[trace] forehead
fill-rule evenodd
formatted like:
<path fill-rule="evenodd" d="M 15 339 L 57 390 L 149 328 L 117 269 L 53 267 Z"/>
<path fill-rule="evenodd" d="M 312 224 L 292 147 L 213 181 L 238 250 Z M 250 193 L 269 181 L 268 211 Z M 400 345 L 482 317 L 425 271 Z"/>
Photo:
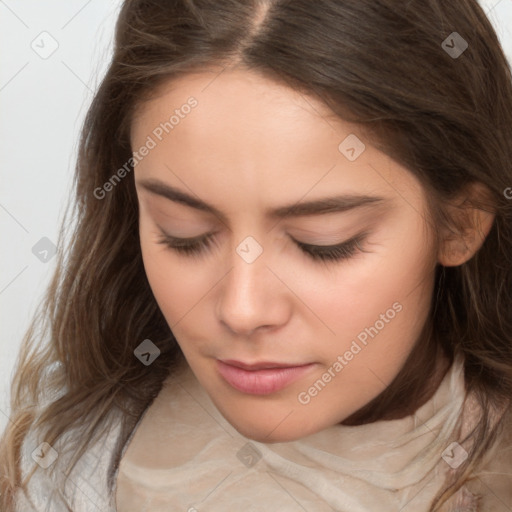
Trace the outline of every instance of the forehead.
<path fill-rule="evenodd" d="M 261 209 L 295 202 L 306 196 L 311 199 L 332 195 L 333 191 L 346 194 L 368 194 L 385 189 L 390 197 L 397 194 L 389 184 L 399 178 L 405 183 L 414 181 L 411 175 L 365 140 L 358 126 L 334 117 L 329 109 L 319 100 L 267 79 L 253 72 L 241 70 L 220 71 L 213 70 L 183 76 L 162 86 L 151 100 L 141 105 L 132 125 L 132 146 L 134 150 L 143 145 L 149 136 L 156 140 L 155 148 L 136 167 L 136 173 L 145 178 L 158 178 L 183 188 L 183 184 L 199 197 L 218 197 L 219 204 L 232 203 L 234 212 L 252 203 Z M 364 150 L 356 160 L 350 161 L 339 147 L 347 138 L 356 136 L 364 145 Z M 185 108 L 190 102 L 194 98 L 195 106 Z"/>
<path fill-rule="evenodd" d="M 172 138 L 186 138 L 193 136 L 195 140 L 206 139 L 213 141 L 219 146 L 232 142 L 243 152 L 246 143 L 254 147 L 257 143 L 262 149 L 272 143 L 274 151 L 276 145 L 287 141 L 301 144 L 304 149 L 324 140 L 326 145 L 336 143 L 343 131 L 359 129 L 354 125 L 339 126 L 340 122 L 321 101 L 286 86 L 270 80 L 252 71 L 239 70 L 212 70 L 182 76 L 161 85 L 150 100 L 138 106 L 132 125 L 132 138 L 136 138 L 154 130 L 155 126 L 169 120 L 175 111 L 179 117 L 173 121 Z M 191 97 L 197 104 L 192 110 L 186 106 Z M 231 150 L 236 150 L 232 143 Z"/>

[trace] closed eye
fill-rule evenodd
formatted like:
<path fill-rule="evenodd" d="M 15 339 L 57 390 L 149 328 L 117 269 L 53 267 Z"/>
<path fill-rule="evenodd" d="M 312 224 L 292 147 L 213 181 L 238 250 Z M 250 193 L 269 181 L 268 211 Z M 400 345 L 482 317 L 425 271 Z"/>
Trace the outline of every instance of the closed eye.
<path fill-rule="evenodd" d="M 324 246 L 308 244 L 292 239 L 297 246 L 306 256 L 314 261 L 328 263 L 348 259 L 360 252 L 366 252 L 361 247 L 362 242 L 367 238 L 369 232 L 363 232 L 346 241 L 336 245 Z M 199 257 L 205 254 L 212 246 L 215 242 L 212 234 L 191 238 L 181 238 L 173 237 L 165 233 L 161 232 L 161 236 L 156 242 L 162 244 L 179 254 L 190 257 Z"/>

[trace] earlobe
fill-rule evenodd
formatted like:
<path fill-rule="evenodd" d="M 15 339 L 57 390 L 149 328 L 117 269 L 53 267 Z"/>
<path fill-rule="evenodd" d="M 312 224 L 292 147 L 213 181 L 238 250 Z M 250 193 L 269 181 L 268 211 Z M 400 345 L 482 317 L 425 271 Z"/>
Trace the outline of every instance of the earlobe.
<path fill-rule="evenodd" d="M 477 208 L 474 203 L 478 203 L 485 198 L 489 198 L 488 188 L 482 184 L 476 183 L 471 185 L 470 190 L 470 195 L 464 193 L 464 199 L 457 201 L 456 206 L 450 205 L 448 208 L 448 213 L 453 220 L 455 226 L 459 226 L 458 234 L 451 231 L 445 234 L 442 239 L 438 257 L 438 262 L 444 266 L 459 266 L 471 259 L 482 246 L 492 227 L 495 217 L 495 213 L 481 207 Z"/>

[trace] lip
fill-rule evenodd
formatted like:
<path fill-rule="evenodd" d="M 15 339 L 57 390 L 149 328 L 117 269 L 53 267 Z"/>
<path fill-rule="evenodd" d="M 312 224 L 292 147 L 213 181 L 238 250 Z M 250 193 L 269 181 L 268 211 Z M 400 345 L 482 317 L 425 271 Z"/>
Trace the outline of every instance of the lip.
<path fill-rule="evenodd" d="M 284 363 L 268 361 L 263 361 L 256 363 L 246 363 L 235 360 L 228 359 L 224 360 L 219 360 L 228 365 L 237 367 L 242 369 L 251 371 L 264 369 L 287 368 L 291 368 L 304 366 L 308 363 Z"/>
<path fill-rule="evenodd" d="M 217 365 L 218 371 L 227 383 L 237 390 L 248 394 L 261 395 L 267 395 L 279 391 L 298 379 L 313 368 L 314 363 L 298 365 L 292 365 L 284 363 L 268 362 L 262 362 L 251 364 L 230 360 L 217 360 Z"/>

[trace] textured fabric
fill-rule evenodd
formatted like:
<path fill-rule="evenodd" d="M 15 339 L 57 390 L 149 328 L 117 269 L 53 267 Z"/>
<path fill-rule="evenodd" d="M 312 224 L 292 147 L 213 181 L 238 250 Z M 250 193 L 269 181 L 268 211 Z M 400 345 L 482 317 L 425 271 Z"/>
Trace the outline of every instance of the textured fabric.
<path fill-rule="evenodd" d="M 179 510 L 219 512 L 229 510 L 290 511 L 397 512 L 428 512 L 437 493 L 460 464 L 464 453 L 463 445 L 451 445 L 459 439 L 461 414 L 465 398 L 463 360 L 458 356 L 433 397 L 412 415 L 398 420 L 382 421 L 360 426 L 337 425 L 293 442 L 265 444 L 250 440 L 238 433 L 221 415 L 190 369 L 170 380 L 142 421 L 121 461 L 117 481 L 117 500 L 119 512 Z M 464 486 L 450 501 L 447 510 L 470 512 L 478 510 L 476 498 Z"/>
<path fill-rule="evenodd" d="M 182 511 L 187 512 L 253 511 L 308 512 L 340 511 L 347 512 L 374 511 L 429 512 L 432 499 L 455 469 L 445 460 L 455 463 L 462 452 L 451 449 L 441 456 L 453 441 L 461 441 L 471 431 L 478 409 L 474 398 L 465 399 L 462 359 L 457 358 L 432 398 L 410 416 L 398 420 L 384 421 L 358 426 L 336 425 L 316 434 L 288 443 L 263 444 L 246 438 L 237 432 L 222 416 L 188 367 L 169 378 L 161 392 L 141 418 L 121 452 L 121 462 L 114 474 L 114 489 L 107 485 L 112 460 L 119 450 L 120 422 L 113 418 L 112 425 L 78 462 L 62 489 L 63 469 L 73 454 L 66 450 L 66 437 L 53 446 L 59 456 L 46 470 L 33 462 L 43 453 L 38 447 L 44 440 L 32 435 L 24 442 L 22 457 L 23 475 L 34 466 L 37 470 L 29 485 L 29 500 L 20 493 L 17 511 L 130 512 Z M 497 477 L 493 468 L 486 473 L 493 480 L 485 484 L 483 478 L 476 478 L 458 491 L 439 512 L 511 512 L 512 506 L 512 478 L 500 487 L 494 487 Z M 502 467 L 510 470 L 510 451 L 488 454 L 491 465 L 501 457 Z M 487 501 L 480 501 L 479 493 L 491 495 Z M 460 445 L 469 448 L 467 440 Z"/>
<path fill-rule="evenodd" d="M 18 492 L 16 512 L 23 512 L 35 511 L 40 512 L 66 512 L 70 510 L 74 512 L 115 512 L 114 497 L 107 484 L 109 466 L 115 451 L 120 429 L 116 424 L 109 432 L 102 436 L 98 442 L 94 443 L 79 460 L 63 487 L 65 473 L 64 469 L 73 454 L 66 448 L 66 439 L 73 435 L 70 431 L 67 436 L 52 446 L 55 453 L 44 446 L 40 448 L 45 439 L 38 438 L 33 432 L 23 443 L 21 460 L 22 474 L 25 475 L 35 467 L 36 471 L 30 482 L 28 496 Z M 55 454 L 57 458 L 48 466 Z M 43 458 L 38 456 L 47 453 Z"/>
<path fill-rule="evenodd" d="M 483 512 L 512 512 L 512 407 L 493 417 L 495 422 L 500 414 L 504 415 L 502 423 L 505 435 L 501 438 L 501 442 L 485 453 L 483 461 L 478 469 L 467 482 L 463 492 L 459 499 L 460 503 L 465 504 L 466 500 L 471 503 L 478 503 L 478 507 L 468 509 Z M 470 431 L 476 411 L 481 411 L 474 396 L 470 395 L 464 409 L 465 414 L 461 437 L 465 437 Z M 459 505 L 459 501 L 455 500 L 454 506 Z M 455 507 L 453 511 L 448 512 L 456 512 L 460 510 Z"/>

